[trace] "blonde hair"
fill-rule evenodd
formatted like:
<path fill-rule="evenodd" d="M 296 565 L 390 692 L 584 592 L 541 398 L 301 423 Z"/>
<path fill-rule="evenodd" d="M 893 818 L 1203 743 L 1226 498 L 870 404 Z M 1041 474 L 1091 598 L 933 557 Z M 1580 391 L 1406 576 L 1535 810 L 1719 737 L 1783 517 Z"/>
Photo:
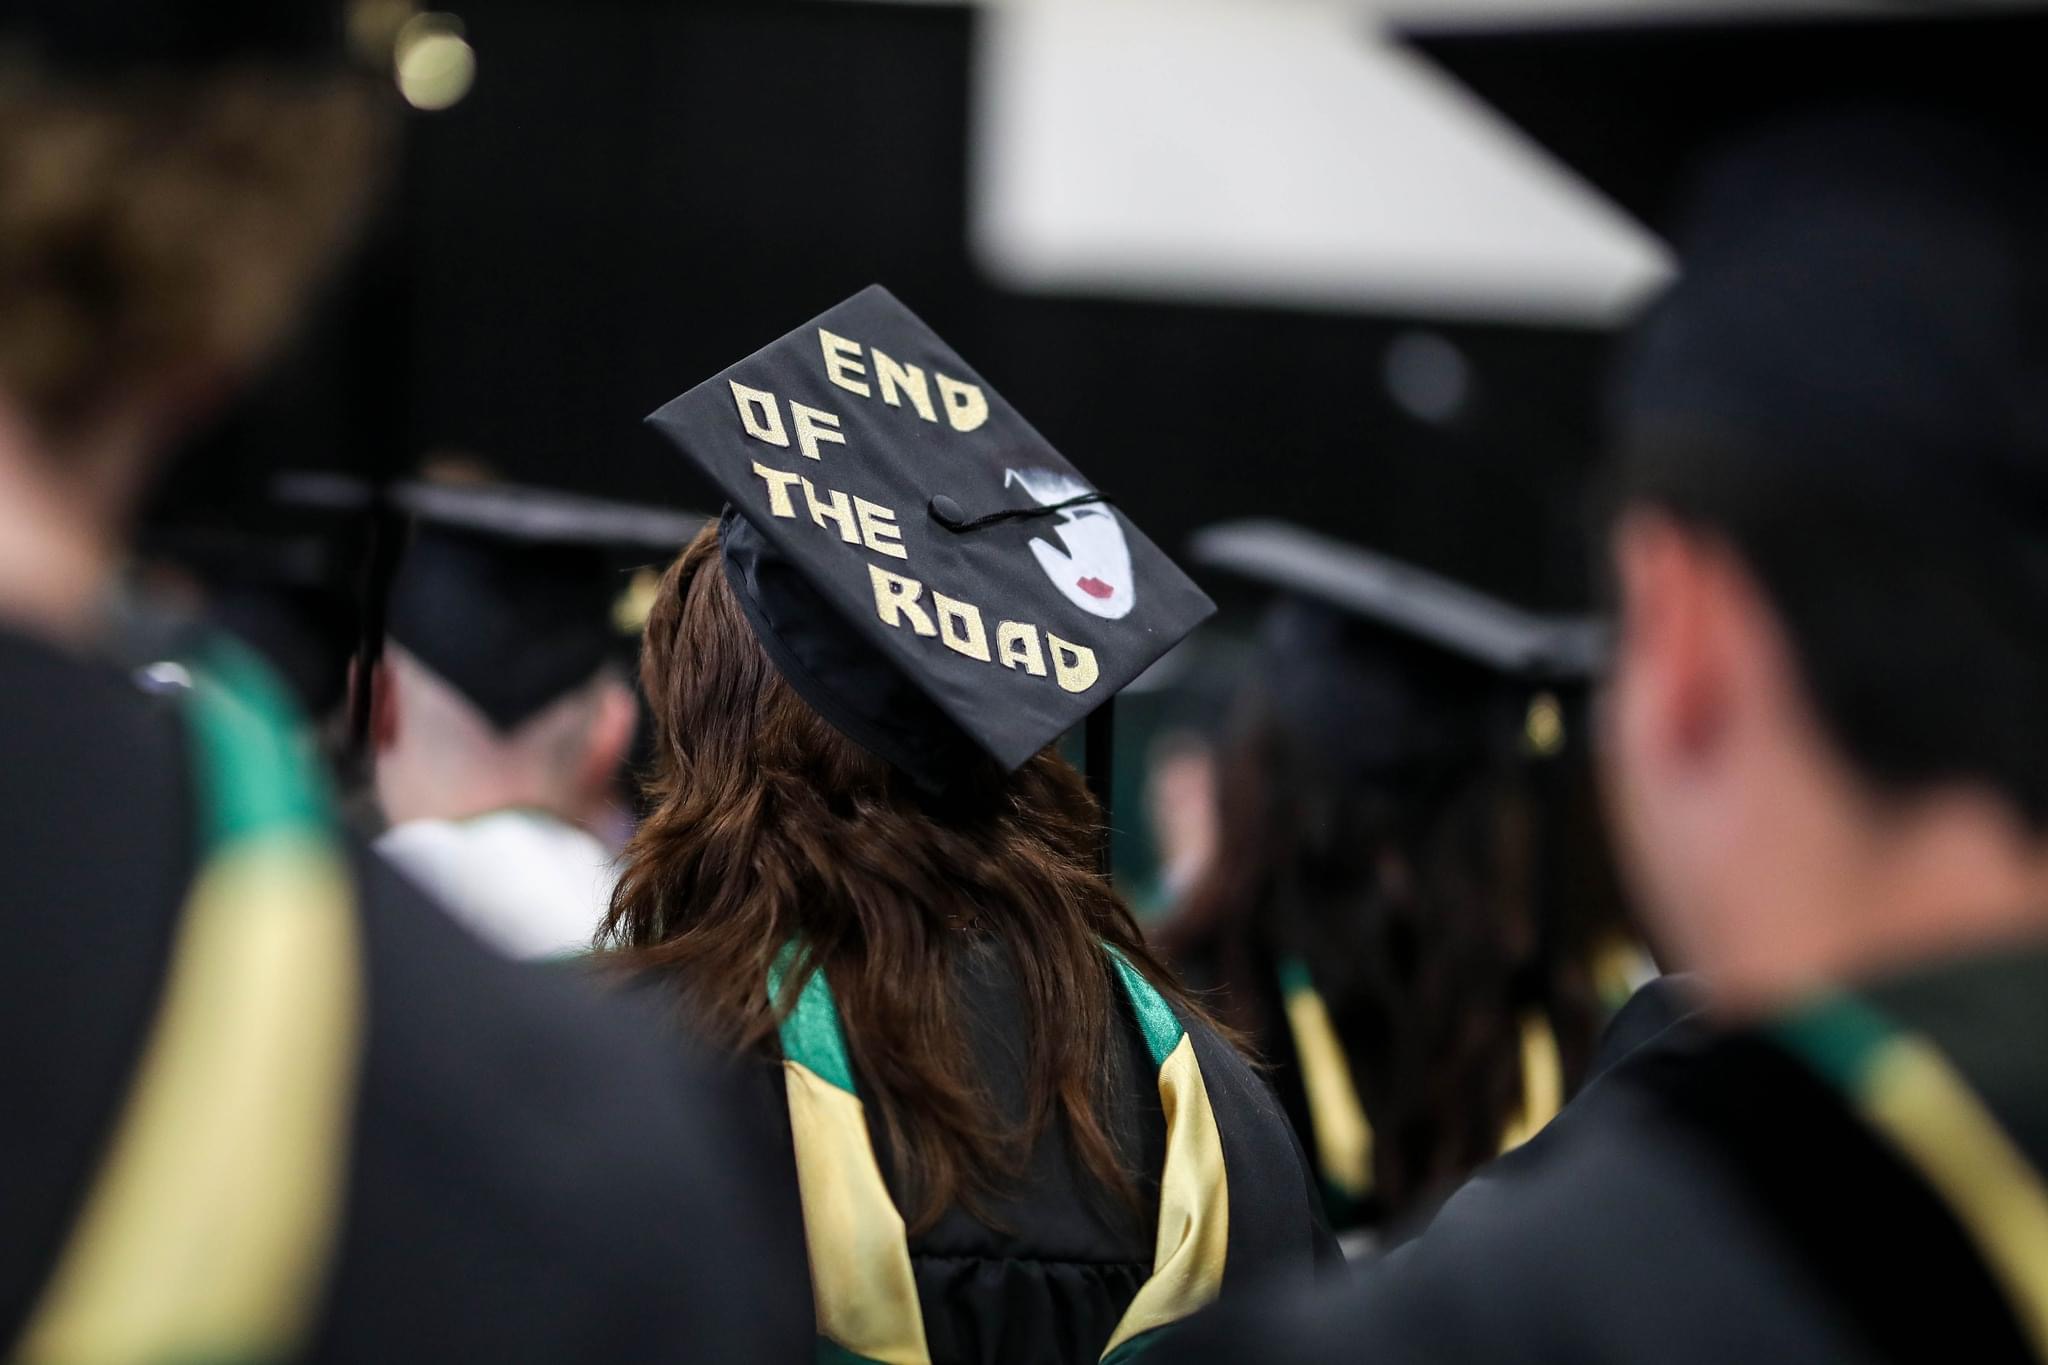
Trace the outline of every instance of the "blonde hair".
<path fill-rule="evenodd" d="M 312 282 L 345 242 L 366 203 L 384 131 L 371 89 L 360 77 L 291 73 L 252 65 L 197 76 L 153 75 L 74 84 L 16 65 L 0 67 L 0 388 L 46 436 L 62 436 L 111 399 L 171 375 L 193 360 L 231 370 L 247 368 L 276 342 Z"/>

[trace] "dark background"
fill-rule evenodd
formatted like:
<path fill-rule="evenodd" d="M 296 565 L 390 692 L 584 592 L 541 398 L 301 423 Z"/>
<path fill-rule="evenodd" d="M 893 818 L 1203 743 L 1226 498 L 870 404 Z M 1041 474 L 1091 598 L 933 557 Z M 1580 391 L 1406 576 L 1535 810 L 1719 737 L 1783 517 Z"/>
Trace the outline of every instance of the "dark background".
<path fill-rule="evenodd" d="M 157 513 L 249 494 L 274 467 L 402 471 L 440 450 L 481 457 L 512 479 L 699 507 L 710 497 L 639 425 L 641 415 L 868 282 L 884 282 L 939 331 L 1169 552 L 1206 521 L 1250 514 L 1287 517 L 1444 571 L 1534 607 L 1578 606 L 1589 600 L 1588 477 L 1601 336 L 1584 331 L 1442 324 L 1431 319 L 1019 295 L 993 287 L 969 259 L 967 225 L 973 9 L 846 3 L 466 0 L 458 8 L 480 63 L 474 91 L 451 111 L 412 117 L 380 234 L 255 401 L 179 464 Z M 1471 363 L 1472 399 L 1448 424 L 1418 422 L 1389 399 L 1381 367 L 1389 338 L 1419 324 L 1451 338 Z"/>

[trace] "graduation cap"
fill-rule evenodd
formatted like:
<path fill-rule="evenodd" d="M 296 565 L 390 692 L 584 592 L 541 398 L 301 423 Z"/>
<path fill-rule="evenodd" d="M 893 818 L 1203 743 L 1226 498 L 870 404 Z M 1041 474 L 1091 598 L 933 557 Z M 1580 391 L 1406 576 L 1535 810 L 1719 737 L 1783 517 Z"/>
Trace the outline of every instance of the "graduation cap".
<path fill-rule="evenodd" d="M 1277 520 L 1245 520 L 1215 525 L 1198 532 L 1191 542 L 1191 555 L 1199 563 L 1228 571 L 1283 592 L 1311 597 L 1504 675 L 1543 681 L 1583 678 L 1597 671 L 1605 659 L 1608 632 L 1604 624 L 1590 617 L 1535 614 L 1413 565 Z"/>
<path fill-rule="evenodd" d="M 391 584 L 385 634 L 469 699 L 500 731 L 511 730 L 554 700 L 589 681 L 616 649 L 615 607 L 632 564 L 675 555 L 703 524 L 700 516 L 514 485 L 407 482 L 394 487 L 391 501 L 416 527 Z"/>
<path fill-rule="evenodd" d="M 173 504 L 155 509 L 138 536 L 145 558 L 173 565 L 189 574 L 204 591 L 204 616 L 254 647 L 288 684 L 307 716 L 330 715 L 343 699 L 350 660 L 360 642 L 364 570 L 370 538 L 366 485 L 344 476 L 322 476 L 322 497 L 304 498 L 293 475 L 270 481 L 258 495 L 221 506 Z"/>
<path fill-rule="evenodd" d="M 1214 610 L 1207 597 L 974 370 L 884 288 L 871 286 L 662 407 L 647 420 L 716 483 L 730 502 L 719 527 L 725 571 L 749 623 L 784 679 L 828 722 L 929 789 L 941 789 L 983 756 L 1012 771 L 1097 709 Z"/>
<path fill-rule="evenodd" d="M 1316 745 L 1320 761 L 1385 776 L 1438 771 L 1513 746 L 1547 756 L 1562 739 L 1563 712 L 1553 689 L 1585 683 L 1601 669 L 1608 649 L 1606 625 L 1589 617 L 1536 614 L 1401 561 L 1281 521 L 1251 520 L 1214 525 L 1197 533 L 1190 546 L 1194 561 L 1236 575 L 1278 595 L 1261 628 L 1260 694 L 1292 733 Z"/>
<path fill-rule="evenodd" d="M 53 68 L 85 74 L 106 74 L 141 68 L 204 69 L 244 60 L 324 67 L 342 62 L 347 54 L 346 34 L 349 6 L 334 0 L 0 0 L 0 45 L 27 49 L 37 61 Z"/>

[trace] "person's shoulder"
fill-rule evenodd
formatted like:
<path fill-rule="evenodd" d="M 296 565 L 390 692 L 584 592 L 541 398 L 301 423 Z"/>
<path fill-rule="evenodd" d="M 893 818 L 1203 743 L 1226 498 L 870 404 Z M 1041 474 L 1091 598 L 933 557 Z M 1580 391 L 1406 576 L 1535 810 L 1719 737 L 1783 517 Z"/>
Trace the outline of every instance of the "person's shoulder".
<path fill-rule="evenodd" d="M 808 1335 L 783 1324 L 808 1322 L 800 1228 L 759 1212 L 776 1177 L 747 1135 L 740 1086 L 728 1068 L 697 1056 L 653 998 L 608 998 L 572 968 L 512 963 L 485 949 L 376 858 L 358 860 L 369 1018 L 358 1100 L 352 1188 L 333 1297 L 332 1355 L 376 1359 L 380 1351 L 471 1359 L 499 1349 L 534 1358 L 646 1358 L 688 1340 L 708 1358 L 750 1358 L 808 1349 Z"/>
<path fill-rule="evenodd" d="M 1700 1002 L 1701 984 L 1692 974 L 1659 974 L 1641 985 L 1609 1020 L 1601 1035 L 1587 1074 L 1589 1082 L 1598 1079 L 1617 1064 L 1638 1052 L 1671 1051 L 1694 1047 L 1707 1035 L 1707 1021 Z"/>
<path fill-rule="evenodd" d="M 366 970 L 370 989 L 369 1067 L 363 1099 L 373 1105 L 406 1090 L 408 1108 L 441 1110 L 447 1122 L 509 1137 L 530 1127 L 546 1134 L 545 1150 L 566 1156 L 577 1146 L 611 1152 L 618 1177 L 670 1169 L 671 1162 L 630 1131 L 630 1123 L 667 1125 L 715 1135 L 719 1114 L 700 1102 L 732 1091 L 732 1071 L 687 1042 L 673 1014 L 652 991 L 606 990 L 596 975 L 573 964 L 522 964 L 490 951 L 461 929 L 435 902 L 375 858 L 357 858 Z"/>
<path fill-rule="evenodd" d="M 194 858 L 189 842 L 196 815 L 184 782 L 184 736 L 173 700 L 144 693 L 125 674 L 0 624 L 0 901 L 8 916 L 0 962 L 0 1093 L 19 1100 L 16 1122 L 0 1122 L 0 1151 L 10 1178 L 0 1186 L 0 1336 L 27 1311 L 35 1284 L 58 1249 L 124 1098 L 135 1057 L 149 1030 Z"/>
<path fill-rule="evenodd" d="M 1184 1359 L 1493 1361 L 1776 1360 L 1837 1357 L 1831 1325 L 1803 1291 L 1809 1280 L 1726 1169 L 1712 1140 L 1664 1102 L 1664 1091 L 1706 1060 L 1708 1049 L 1639 1050 L 1597 1081 L 1531 1142 L 1483 1168 L 1409 1241 L 1330 1286 L 1296 1288 L 1247 1312 L 1224 1314 L 1188 1334 Z M 1786 1354 L 1793 1341 L 1820 1355 Z"/>

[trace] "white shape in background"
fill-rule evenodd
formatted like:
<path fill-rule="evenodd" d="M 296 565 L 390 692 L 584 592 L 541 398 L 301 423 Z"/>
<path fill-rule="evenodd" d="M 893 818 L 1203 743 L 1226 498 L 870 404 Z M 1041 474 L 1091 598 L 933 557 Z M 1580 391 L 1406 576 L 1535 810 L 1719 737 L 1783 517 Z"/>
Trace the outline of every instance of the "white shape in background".
<path fill-rule="evenodd" d="M 1064 509 L 1053 526 L 1065 552 L 1036 536 L 1029 542 L 1032 553 L 1050 581 L 1071 603 L 1094 616 L 1114 620 L 1127 616 L 1135 605 L 1136 593 L 1129 548 L 1120 522 L 1108 504 L 1098 503 Z M 1058 472 L 1039 469 L 1009 470 L 1005 474 L 1005 486 L 1020 486 L 1041 508 L 1092 492 L 1085 484 Z"/>
<path fill-rule="evenodd" d="M 1615 325 L 1636 310 L 1671 274 L 1665 246 L 1449 78 L 1384 36 L 1370 14 L 1321 0 L 1039 0 L 987 7 L 979 18 L 971 220 L 976 257 L 999 282 L 1016 289 L 1587 325 Z"/>

